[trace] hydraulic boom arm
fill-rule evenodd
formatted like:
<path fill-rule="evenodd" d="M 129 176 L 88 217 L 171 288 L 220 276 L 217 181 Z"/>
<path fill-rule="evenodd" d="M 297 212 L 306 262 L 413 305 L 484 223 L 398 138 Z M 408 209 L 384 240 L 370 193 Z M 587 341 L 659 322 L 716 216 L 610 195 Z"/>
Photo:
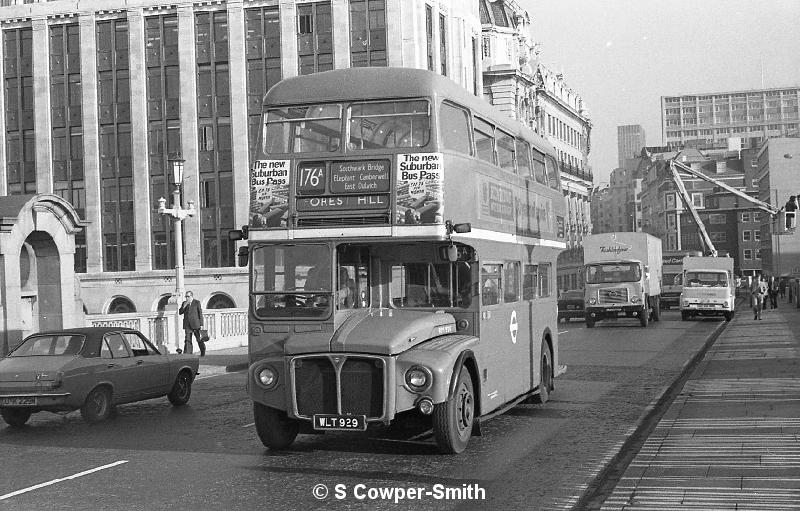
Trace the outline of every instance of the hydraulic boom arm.
<path fill-rule="evenodd" d="M 699 229 L 702 239 L 712 256 L 717 257 L 717 251 L 697 211 L 694 206 L 681 177 L 680 171 L 713 184 L 737 196 L 750 202 L 760 209 L 774 216 L 781 211 L 770 204 L 755 198 L 721 181 L 706 175 L 674 159 L 669 161 L 672 177 L 678 189 L 683 202 L 692 215 Z"/>

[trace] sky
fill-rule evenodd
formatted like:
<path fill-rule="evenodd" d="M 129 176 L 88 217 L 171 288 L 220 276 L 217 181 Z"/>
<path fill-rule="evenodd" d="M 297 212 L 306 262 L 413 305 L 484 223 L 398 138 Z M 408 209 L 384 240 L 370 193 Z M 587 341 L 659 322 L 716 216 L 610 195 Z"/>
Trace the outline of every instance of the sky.
<path fill-rule="evenodd" d="M 531 38 L 542 46 L 540 61 L 555 72 L 563 72 L 566 84 L 582 96 L 593 124 L 589 160 L 596 184 L 607 183 L 611 170 L 617 167 L 617 125 L 640 124 L 645 128 L 647 146 L 661 146 L 660 96 L 722 92 L 751 89 L 800 86 L 800 0 L 516 0 L 531 16 Z"/>

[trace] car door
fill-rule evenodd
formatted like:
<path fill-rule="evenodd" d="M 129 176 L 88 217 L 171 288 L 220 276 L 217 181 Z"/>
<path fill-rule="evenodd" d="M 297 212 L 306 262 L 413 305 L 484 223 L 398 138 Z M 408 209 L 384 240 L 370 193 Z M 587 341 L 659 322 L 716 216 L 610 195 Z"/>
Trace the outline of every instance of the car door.
<path fill-rule="evenodd" d="M 105 334 L 101 345 L 101 357 L 106 362 L 101 374 L 114 385 L 113 402 L 125 402 L 136 400 L 141 392 L 141 382 L 137 380 L 136 367 L 136 362 L 120 333 L 116 332 Z"/>
<path fill-rule="evenodd" d="M 142 392 L 150 397 L 165 395 L 171 388 L 171 381 L 169 357 L 161 355 L 142 334 L 130 331 L 122 334 L 132 352 L 135 362 L 136 380 L 142 383 Z"/>

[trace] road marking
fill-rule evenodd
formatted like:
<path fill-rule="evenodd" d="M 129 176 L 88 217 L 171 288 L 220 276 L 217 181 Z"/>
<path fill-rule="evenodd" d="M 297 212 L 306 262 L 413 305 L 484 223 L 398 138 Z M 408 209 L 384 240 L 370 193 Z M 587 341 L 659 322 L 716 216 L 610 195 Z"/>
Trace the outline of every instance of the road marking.
<path fill-rule="evenodd" d="M 245 428 L 250 427 L 255 425 L 254 421 L 253 423 L 250 423 L 242 426 L 242 428 Z"/>
<path fill-rule="evenodd" d="M 114 467 L 123 464 L 128 463 L 128 460 L 121 460 L 116 462 L 91 469 L 65 477 L 56 479 L 19 490 L 4 495 L 0 495 L 0 500 L 3 500 L 41 488 L 65 481 L 78 478 L 98 471 Z"/>

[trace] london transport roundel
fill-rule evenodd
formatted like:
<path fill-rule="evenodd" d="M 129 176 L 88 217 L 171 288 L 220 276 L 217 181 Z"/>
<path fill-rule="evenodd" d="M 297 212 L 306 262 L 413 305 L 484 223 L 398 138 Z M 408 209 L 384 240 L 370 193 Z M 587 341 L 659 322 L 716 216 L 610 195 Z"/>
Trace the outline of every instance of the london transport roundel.
<path fill-rule="evenodd" d="M 517 335 L 519 328 L 517 318 L 517 314 L 515 310 L 512 310 L 509 327 L 511 338 L 512 343 L 516 344 L 517 340 Z"/>

